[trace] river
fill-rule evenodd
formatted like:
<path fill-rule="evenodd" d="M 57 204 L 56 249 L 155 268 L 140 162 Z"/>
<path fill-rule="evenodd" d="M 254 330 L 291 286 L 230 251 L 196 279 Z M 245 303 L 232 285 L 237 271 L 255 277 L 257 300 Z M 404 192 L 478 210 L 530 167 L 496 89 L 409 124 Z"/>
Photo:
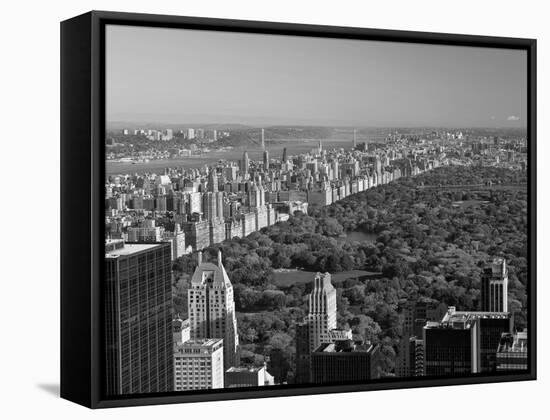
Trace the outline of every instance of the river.
<path fill-rule="evenodd" d="M 107 175 L 111 175 L 135 173 L 162 173 L 165 168 L 177 167 L 192 168 L 198 168 L 204 165 L 211 165 L 222 159 L 233 161 L 237 161 L 242 158 L 244 150 L 247 150 L 249 157 L 252 161 L 261 161 L 263 158 L 263 151 L 259 145 L 250 145 L 246 147 L 236 147 L 230 150 L 219 151 L 215 150 L 200 156 L 181 157 L 176 159 L 154 160 L 147 162 L 120 162 L 106 161 L 106 171 Z M 266 143 L 266 147 L 269 152 L 271 158 L 281 159 L 283 150 L 286 146 L 288 156 L 302 154 L 310 151 L 318 146 L 319 139 L 287 139 L 285 140 L 278 140 L 277 143 Z M 348 138 L 335 138 L 331 139 L 322 139 L 322 147 L 329 150 L 336 148 L 341 148 L 350 149 L 352 145 L 352 141 Z"/>

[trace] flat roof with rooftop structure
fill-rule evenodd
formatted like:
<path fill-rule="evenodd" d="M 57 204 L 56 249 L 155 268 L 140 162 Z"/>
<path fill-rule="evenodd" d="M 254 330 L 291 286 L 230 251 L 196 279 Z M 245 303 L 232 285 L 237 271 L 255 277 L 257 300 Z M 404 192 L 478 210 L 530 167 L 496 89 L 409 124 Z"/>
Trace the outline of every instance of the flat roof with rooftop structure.
<path fill-rule="evenodd" d="M 105 258 L 116 258 L 120 256 L 126 256 L 135 254 L 141 252 L 150 250 L 164 245 L 164 243 L 150 243 L 144 244 L 126 243 L 119 240 L 109 240 L 105 242 L 106 247 Z M 121 241 L 123 244 L 121 247 L 120 245 Z"/>
<path fill-rule="evenodd" d="M 447 311 L 440 322 L 427 322 L 424 328 L 456 328 L 463 329 L 470 328 L 473 322 L 477 320 L 502 319 L 510 319 L 511 315 L 509 312 L 494 312 L 472 311 L 456 311 L 456 307 L 449 307 Z"/>
<path fill-rule="evenodd" d="M 527 331 L 523 331 L 514 333 L 503 333 L 501 340 L 498 347 L 497 353 L 509 352 L 510 353 L 526 353 L 528 349 L 528 340 Z"/>
<path fill-rule="evenodd" d="M 178 344 L 177 348 L 178 352 L 183 353 L 190 353 L 194 354 L 207 352 L 211 352 L 223 347 L 223 339 L 219 338 L 209 338 L 205 339 L 192 339 L 180 344 Z"/>
<path fill-rule="evenodd" d="M 330 343 L 323 343 L 312 352 L 315 353 L 355 353 L 362 352 L 367 353 L 371 351 L 374 347 L 371 343 L 359 344 L 356 343 L 351 340 L 344 340 Z"/>
<path fill-rule="evenodd" d="M 246 367 L 231 367 L 225 372 L 236 373 L 256 373 L 260 371 L 266 367 L 264 366 L 250 366 Z"/>

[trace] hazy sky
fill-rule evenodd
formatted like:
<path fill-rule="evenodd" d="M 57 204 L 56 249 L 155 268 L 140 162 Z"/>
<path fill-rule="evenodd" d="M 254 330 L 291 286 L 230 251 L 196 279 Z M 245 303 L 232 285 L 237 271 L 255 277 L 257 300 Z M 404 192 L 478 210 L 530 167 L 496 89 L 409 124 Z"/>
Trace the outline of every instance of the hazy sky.
<path fill-rule="evenodd" d="M 230 33 L 224 32 L 121 26 L 109 25 L 106 38 L 107 120 L 143 123 L 209 123 L 290 124 L 370 126 L 448 126 L 521 127 L 526 125 L 527 103 L 527 64 L 525 51 L 302 37 Z"/>

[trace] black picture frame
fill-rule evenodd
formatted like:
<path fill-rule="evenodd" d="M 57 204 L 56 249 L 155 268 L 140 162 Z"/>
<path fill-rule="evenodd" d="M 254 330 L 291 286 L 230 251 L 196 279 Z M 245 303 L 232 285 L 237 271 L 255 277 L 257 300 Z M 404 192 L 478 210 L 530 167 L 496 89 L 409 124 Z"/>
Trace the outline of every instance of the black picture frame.
<path fill-rule="evenodd" d="M 532 380 L 536 379 L 536 97 L 536 40 L 511 38 L 295 24 L 111 12 L 92 11 L 61 23 L 61 397 L 91 408 L 97 408 L 283 396 L 469 384 Z M 241 389 L 223 389 L 206 392 L 193 391 L 181 393 L 133 395 L 122 398 L 106 398 L 101 391 L 101 295 L 100 284 L 104 261 L 104 210 L 103 191 L 105 163 L 104 159 L 105 107 L 105 28 L 108 24 L 195 29 L 251 33 L 295 35 L 316 37 L 500 48 L 525 50 L 527 54 L 528 92 L 528 115 L 527 132 L 529 141 L 528 154 L 529 234 L 528 247 L 529 363 L 529 372 L 485 376 L 479 375 L 456 378 L 437 378 L 385 379 L 367 383 L 313 386 L 291 385 Z"/>

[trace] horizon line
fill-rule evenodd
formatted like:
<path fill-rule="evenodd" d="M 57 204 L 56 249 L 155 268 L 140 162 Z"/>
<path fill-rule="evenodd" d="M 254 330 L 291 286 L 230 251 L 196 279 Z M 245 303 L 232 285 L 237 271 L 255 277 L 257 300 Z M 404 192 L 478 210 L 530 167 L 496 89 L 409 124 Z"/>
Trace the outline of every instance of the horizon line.
<path fill-rule="evenodd" d="M 165 126 L 185 126 L 191 128 L 210 125 L 215 126 L 234 125 L 255 128 L 286 127 L 302 127 L 337 128 L 362 129 L 410 129 L 414 128 L 437 129 L 528 129 L 527 124 L 523 124 L 516 121 L 509 121 L 510 124 L 516 123 L 522 125 L 493 125 L 467 125 L 453 124 L 445 125 L 441 124 L 409 125 L 405 124 L 377 125 L 351 124 L 293 123 L 276 123 L 262 124 L 256 123 L 234 122 L 164 122 L 154 121 L 140 122 L 129 120 L 113 120 L 105 122 L 106 129 L 111 128 L 108 126 L 116 124 L 141 125 L 145 126 L 150 125 Z"/>

